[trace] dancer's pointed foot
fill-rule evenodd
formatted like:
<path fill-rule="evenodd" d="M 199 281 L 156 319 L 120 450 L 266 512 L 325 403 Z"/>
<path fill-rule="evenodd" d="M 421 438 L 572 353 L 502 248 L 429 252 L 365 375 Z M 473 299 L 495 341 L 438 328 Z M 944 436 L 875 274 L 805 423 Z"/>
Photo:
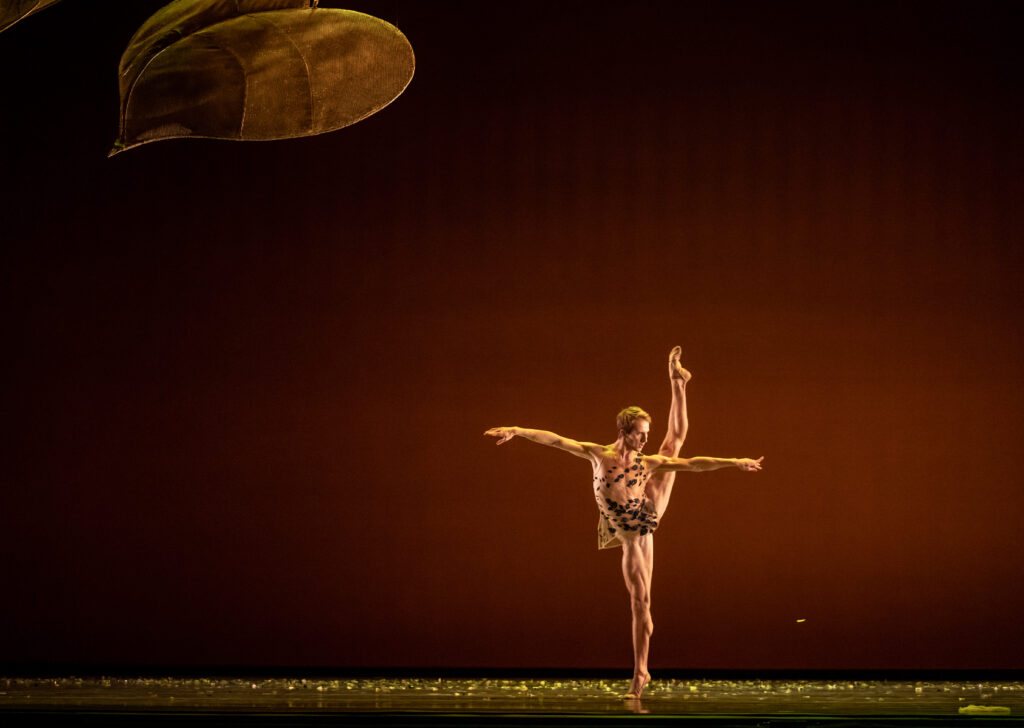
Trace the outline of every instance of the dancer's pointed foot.
<path fill-rule="evenodd" d="M 625 699 L 639 699 L 648 683 L 650 682 L 651 677 L 649 673 L 644 673 L 642 674 L 634 675 L 633 679 L 631 683 L 629 692 L 625 697 Z"/>
<path fill-rule="evenodd" d="M 684 384 L 689 381 L 692 375 L 689 371 L 682 367 L 680 363 L 681 355 L 681 346 L 675 346 L 671 351 L 669 357 L 669 369 L 670 379 L 677 379 L 682 380 Z"/>

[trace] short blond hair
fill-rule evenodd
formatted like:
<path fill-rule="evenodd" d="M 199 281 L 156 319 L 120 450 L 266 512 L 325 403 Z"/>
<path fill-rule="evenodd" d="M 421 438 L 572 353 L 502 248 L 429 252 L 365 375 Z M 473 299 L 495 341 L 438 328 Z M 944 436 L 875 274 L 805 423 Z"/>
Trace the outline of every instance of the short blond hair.
<path fill-rule="evenodd" d="M 634 424 L 637 420 L 646 420 L 651 423 L 651 416 L 645 411 L 637 406 L 630 406 L 620 411 L 616 417 L 616 424 L 618 429 L 627 433 L 632 431 Z"/>

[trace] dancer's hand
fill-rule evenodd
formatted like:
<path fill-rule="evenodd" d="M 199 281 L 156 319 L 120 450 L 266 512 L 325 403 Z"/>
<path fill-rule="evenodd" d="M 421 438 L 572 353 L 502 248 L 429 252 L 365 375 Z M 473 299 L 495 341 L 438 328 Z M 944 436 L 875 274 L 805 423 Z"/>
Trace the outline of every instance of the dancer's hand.
<path fill-rule="evenodd" d="M 764 458 L 763 456 L 755 460 L 747 458 L 738 459 L 736 463 L 737 467 L 744 471 L 751 472 L 760 471 L 762 468 L 761 463 Z"/>
<path fill-rule="evenodd" d="M 487 430 L 484 434 L 486 436 L 490 436 L 499 438 L 495 445 L 500 445 L 512 439 L 515 435 L 515 427 L 498 427 Z"/>

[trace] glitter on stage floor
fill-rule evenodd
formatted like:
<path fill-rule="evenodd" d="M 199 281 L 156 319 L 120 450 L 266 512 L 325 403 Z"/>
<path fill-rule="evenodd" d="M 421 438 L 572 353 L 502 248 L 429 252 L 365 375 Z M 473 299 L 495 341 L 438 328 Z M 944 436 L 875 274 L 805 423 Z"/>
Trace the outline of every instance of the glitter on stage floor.
<path fill-rule="evenodd" d="M 61 678 L 0 678 L 0 717 L 57 716 L 68 719 L 160 716 L 164 721 L 203 715 L 208 721 L 231 716 L 233 724 L 248 717 L 276 715 L 286 724 L 289 717 L 307 723 L 318 716 L 352 724 L 372 720 L 406 724 L 535 723 L 544 718 L 583 717 L 630 720 L 643 715 L 714 719 L 720 726 L 722 717 L 732 716 L 734 724 L 764 724 L 764 720 L 806 723 L 824 718 L 856 723 L 870 718 L 872 726 L 919 717 L 937 726 L 936 718 L 955 718 L 960 724 L 978 716 L 987 724 L 1024 723 L 1024 681 L 735 680 L 654 680 L 640 702 L 621 699 L 629 684 L 626 680 L 562 678 L 529 679 L 443 678 L 185 678 L 65 677 Z"/>

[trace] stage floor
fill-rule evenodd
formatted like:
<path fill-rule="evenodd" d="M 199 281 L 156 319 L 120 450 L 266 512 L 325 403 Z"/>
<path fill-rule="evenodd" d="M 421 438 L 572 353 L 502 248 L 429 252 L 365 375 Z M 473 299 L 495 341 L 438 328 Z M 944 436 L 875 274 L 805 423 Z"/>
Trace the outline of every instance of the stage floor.
<path fill-rule="evenodd" d="M 607 726 L 628 722 L 674 719 L 729 725 L 871 725 L 961 725 L 978 721 L 990 725 L 1024 725 L 1024 681 L 953 682 L 949 681 L 701 680 L 658 679 L 651 683 L 642 700 L 623 700 L 629 681 L 608 679 L 396 678 L 280 678 L 176 677 L 170 678 L 86 677 L 36 678 L 0 678 L 0 721 L 29 723 L 53 721 L 116 724 L 199 722 L 215 724 L 309 725 L 315 723 L 414 725 L 560 725 L 581 720 Z"/>

